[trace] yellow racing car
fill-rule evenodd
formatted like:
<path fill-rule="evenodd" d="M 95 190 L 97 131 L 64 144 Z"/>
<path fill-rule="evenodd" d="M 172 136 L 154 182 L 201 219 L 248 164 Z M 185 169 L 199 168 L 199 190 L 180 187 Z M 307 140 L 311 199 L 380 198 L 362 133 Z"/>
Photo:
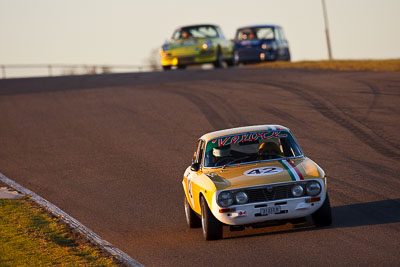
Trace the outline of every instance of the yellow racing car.
<path fill-rule="evenodd" d="M 260 125 L 255 126 L 235 128 L 213 132 L 203 135 L 197 142 L 191 165 L 185 171 L 182 183 L 184 191 L 184 204 L 187 223 L 190 228 L 202 227 L 203 235 L 206 240 L 213 240 L 223 238 L 223 225 L 230 226 L 230 231 L 241 230 L 248 226 L 257 227 L 280 224 L 290 222 L 295 223 L 304 222 L 306 217 L 311 216 L 316 226 L 327 226 L 331 224 L 332 220 L 330 203 L 327 191 L 327 179 L 323 170 L 313 161 L 305 156 L 302 152 L 291 132 L 288 128 L 278 125 Z"/>
<path fill-rule="evenodd" d="M 205 25 L 195 25 L 182 27 L 175 30 L 170 40 L 169 40 L 161 47 L 160 52 L 161 63 L 164 70 L 169 70 L 174 66 L 179 69 L 183 69 L 189 65 L 209 63 L 213 63 L 215 68 L 221 67 L 224 60 L 229 66 L 233 66 L 237 63 L 238 57 L 234 52 L 234 44 L 225 38 L 220 28 L 215 25 L 203 24 Z"/>

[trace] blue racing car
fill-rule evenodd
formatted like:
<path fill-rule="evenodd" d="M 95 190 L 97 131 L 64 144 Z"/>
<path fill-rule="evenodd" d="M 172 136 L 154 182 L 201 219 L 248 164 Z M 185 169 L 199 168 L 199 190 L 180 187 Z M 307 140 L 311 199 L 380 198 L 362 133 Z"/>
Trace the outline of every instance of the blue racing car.
<path fill-rule="evenodd" d="M 238 57 L 238 61 L 243 63 L 283 60 L 288 62 L 291 58 L 288 43 L 284 35 L 282 27 L 277 25 L 254 25 L 252 26 L 242 27 L 237 29 L 235 39 L 235 52 Z"/>

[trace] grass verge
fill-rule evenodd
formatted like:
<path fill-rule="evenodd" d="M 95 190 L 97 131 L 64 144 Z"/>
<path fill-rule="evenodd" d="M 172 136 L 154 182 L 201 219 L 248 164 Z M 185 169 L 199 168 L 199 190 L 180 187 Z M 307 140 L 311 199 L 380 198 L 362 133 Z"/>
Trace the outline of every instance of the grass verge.
<path fill-rule="evenodd" d="M 400 59 L 391 59 L 389 60 L 342 60 L 310 61 L 288 62 L 265 62 L 252 66 L 257 67 L 284 68 L 299 68 L 314 69 L 337 70 L 356 70 L 363 71 L 367 70 L 376 71 L 400 71 Z"/>
<path fill-rule="evenodd" d="M 98 249 L 94 247 L 81 235 L 72 231 L 63 223 L 57 218 L 51 217 L 43 208 L 39 207 L 27 197 L 17 200 L 0 200 L 0 266 L 50 266 L 54 265 L 71 266 L 116 266 L 113 258 L 106 255 Z"/>

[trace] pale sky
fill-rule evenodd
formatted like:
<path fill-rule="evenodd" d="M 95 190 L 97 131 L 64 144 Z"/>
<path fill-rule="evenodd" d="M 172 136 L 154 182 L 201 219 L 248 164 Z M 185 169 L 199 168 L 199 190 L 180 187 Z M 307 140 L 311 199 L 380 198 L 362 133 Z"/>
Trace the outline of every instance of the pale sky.
<path fill-rule="evenodd" d="M 140 65 L 144 64 L 152 49 L 160 47 L 165 40 L 171 36 L 175 28 L 188 24 L 209 23 L 220 25 L 227 38 L 233 38 L 236 28 L 247 25 L 273 23 L 283 27 L 290 46 L 293 61 L 328 59 L 325 35 L 321 0 L 203 0 L 199 1 L 183 0 L 158 1 L 152 0 L 137 1 L 129 0 L 0 0 L 0 64 L 39 64 L 43 63 L 88 64 L 125 64 Z M 330 30 L 333 55 L 334 59 L 377 59 L 400 58 L 400 0 L 326 0 Z"/>

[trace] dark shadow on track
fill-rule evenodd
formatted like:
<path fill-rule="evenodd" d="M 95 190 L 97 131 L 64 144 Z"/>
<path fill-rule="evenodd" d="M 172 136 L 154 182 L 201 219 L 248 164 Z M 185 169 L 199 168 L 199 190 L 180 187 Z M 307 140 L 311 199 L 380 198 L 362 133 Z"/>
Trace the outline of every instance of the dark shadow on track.
<path fill-rule="evenodd" d="M 277 234 L 292 233 L 325 229 L 340 228 L 354 227 L 378 225 L 382 224 L 399 223 L 400 221 L 400 198 L 398 199 L 394 199 L 371 202 L 347 205 L 342 206 L 332 207 L 333 224 L 328 227 L 317 228 L 312 226 L 309 222 L 299 225 L 295 225 L 296 229 L 261 233 L 238 236 L 230 236 L 223 239 L 231 239 L 273 235 Z M 267 232 L 269 227 L 264 227 Z"/>
<path fill-rule="evenodd" d="M 392 199 L 390 200 L 386 200 L 371 202 L 356 204 L 334 207 L 333 206 L 332 210 L 334 221 L 333 227 L 335 228 L 352 227 L 374 225 L 394 223 L 400 222 L 400 199 Z"/>

